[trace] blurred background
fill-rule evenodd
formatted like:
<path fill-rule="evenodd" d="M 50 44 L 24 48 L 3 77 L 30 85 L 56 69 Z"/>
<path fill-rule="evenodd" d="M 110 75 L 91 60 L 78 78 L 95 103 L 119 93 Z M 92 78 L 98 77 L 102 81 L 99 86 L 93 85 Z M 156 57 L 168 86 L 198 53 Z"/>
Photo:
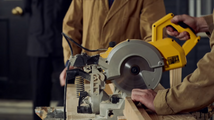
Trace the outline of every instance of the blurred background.
<path fill-rule="evenodd" d="M 11 12 L 12 9 L 18 6 L 23 7 L 23 0 L 0 0 L 0 120 L 32 120 L 32 100 L 32 95 L 30 75 L 29 59 L 26 53 L 27 40 L 28 26 L 28 16 L 21 16 L 13 15 Z M 214 0 L 164 0 L 166 8 L 167 13 L 182 14 L 188 14 L 192 16 L 202 16 L 206 15 L 211 14 L 214 7 Z M 187 57 L 188 62 L 186 67 L 183 68 L 182 73 L 183 78 L 187 75 L 193 72 L 199 59 L 203 57 L 206 52 L 210 51 L 209 40 L 205 34 L 199 34 L 202 38 L 195 48 L 191 51 Z M 167 88 L 169 87 L 169 72 L 164 72 L 161 82 L 164 87 Z M 52 95 L 52 99 L 51 106 L 56 106 L 56 102 L 57 96 L 54 95 L 55 91 L 53 86 Z M 53 78 L 53 83 L 56 83 L 54 79 Z M 183 43 L 179 41 L 180 45 Z"/>

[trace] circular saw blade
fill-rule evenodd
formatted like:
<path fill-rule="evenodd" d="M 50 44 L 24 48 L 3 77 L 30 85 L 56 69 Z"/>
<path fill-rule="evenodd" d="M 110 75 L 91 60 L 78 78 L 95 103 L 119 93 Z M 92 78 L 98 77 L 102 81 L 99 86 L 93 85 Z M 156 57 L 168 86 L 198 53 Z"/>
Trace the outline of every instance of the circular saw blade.
<path fill-rule="evenodd" d="M 120 73 L 121 73 L 120 77 L 114 80 L 113 81 L 113 82 L 117 88 L 118 88 L 124 92 L 128 95 L 130 95 L 133 88 L 147 89 L 148 88 L 146 84 L 143 75 L 144 77 L 144 71 L 153 72 L 155 71 L 151 68 L 150 68 L 148 63 L 144 58 L 137 56 L 132 56 L 123 61 L 122 65 L 121 63 Z"/>

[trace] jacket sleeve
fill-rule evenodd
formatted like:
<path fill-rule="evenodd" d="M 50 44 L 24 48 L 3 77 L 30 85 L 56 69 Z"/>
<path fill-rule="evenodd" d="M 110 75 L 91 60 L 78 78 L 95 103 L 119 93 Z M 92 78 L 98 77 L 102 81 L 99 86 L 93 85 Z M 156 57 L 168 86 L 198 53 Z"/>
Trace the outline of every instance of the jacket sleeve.
<path fill-rule="evenodd" d="M 145 36 L 142 39 L 148 42 L 151 41 L 152 31 L 152 24 L 166 15 L 165 8 L 165 6 L 163 0 L 144 0 L 143 5 L 143 7 L 141 11 L 140 20 L 140 26 L 141 36 Z"/>
<path fill-rule="evenodd" d="M 82 4 L 82 0 L 73 0 L 64 18 L 63 25 L 63 33 L 64 33 L 79 44 L 82 44 L 82 31 L 83 27 L 82 22 L 83 15 Z M 62 44 L 63 48 L 64 60 L 65 64 L 66 62 L 69 58 L 71 54 L 69 46 L 65 38 L 63 36 Z M 73 51 L 73 55 L 81 53 L 81 49 L 79 47 L 69 40 L 69 41 L 71 44 Z"/>
<path fill-rule="evenodd" d="M 213 23 L 209 23 L 212 22 L 213 17 L 209 18 L 211 19 L 206 19 L 208 24 L 209 26 L 210 24 L 210 32 L 212 32 L 212 34 L 210 40 L 211 51 L 204 56 L 197 64 L 197 69 L 191 74 L 184 78 L 183 82 L 175 87 L 163 90 L 158 91 L 158 92 L 153 103 L 154 103 L 155 109 L 158 114 L 163 114 L 161 115 L 168 114 L 173 114 L 181 112 L 189 112 L 198 110 L 203 108 L 207 106 L 213 102 L 214 100 L 214 96 L 213 92 L 214 88 L 214 74 L 213 76 L 214 70 L 214 46 L 213 48 L 214 42 L 214 36 L 213 27 Z"/>
<path fill-rule="evenodd" d="M 213 22 L 214 24 L 213 20 L 213 16 L 211 15 L 206 15 L 208 16 L 204 16 L 204 18 L 206 21 L 209 27 L 209 33 L 206 33 L 210 36 L 213 31 L 214 27 L 214 26 Z"/>

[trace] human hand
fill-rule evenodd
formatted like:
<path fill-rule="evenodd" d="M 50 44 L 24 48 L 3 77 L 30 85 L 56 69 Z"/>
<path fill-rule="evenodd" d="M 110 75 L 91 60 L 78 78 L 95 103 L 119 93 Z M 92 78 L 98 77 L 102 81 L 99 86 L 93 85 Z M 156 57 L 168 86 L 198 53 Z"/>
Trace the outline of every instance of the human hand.
<path fill-rule="evenodd" d="M 66 73 L 67 67 L 65 68 L 64 69 L 60 74 L 60 78 L 59 76 L 60 81 L 60 85 L 63 86 L 65 85 L 66 77 Z M 72 66 L 68 69 L 73 69 L 75 67 Z"/>
<path fill-rule="evenodd" d="M 148 108 L 155 112 L 155 108 L 153 102 L 155 97 L 157 93 L 151 89 L 133 89 L 131 95 L 132 100 L 135 101 L 140 102 Z"/>
<path fill-rule="evenodd" d="M 172 18 L 171 22 L 176 24 L 180 22 L 182 22 L 186 24 L 193 29 L 196 34 L 200 32 L 207 32 L 209 30 L 208 27 L 208 26 L 204 18 L 202 17 L 192 17 L 188 15 L 184 15 L 186 14 L 182 15 L 176 15 L 176 16 Z M 180 33 L 179 33 L 172 28 L 173 27 L 168 26 L 167 29 L 167 31 L 166 31 L 168 35 L 175 37 L 181 40 L 186 40 L 190 39 L 189 33 L 185 31 Z"/>

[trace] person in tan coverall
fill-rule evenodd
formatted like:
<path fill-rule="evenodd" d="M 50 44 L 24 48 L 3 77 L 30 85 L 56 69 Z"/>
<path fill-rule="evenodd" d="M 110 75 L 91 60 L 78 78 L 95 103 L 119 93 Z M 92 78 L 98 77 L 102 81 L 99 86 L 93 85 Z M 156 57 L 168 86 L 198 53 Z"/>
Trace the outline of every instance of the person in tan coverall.
<path fill-rule="evenodd" d="M 210 104 L 214 102 L 214 92 L 213 94 L 214 86 L 214 31 L 213 33 L 214 25 L 213 21 L 214 17 L 214 12 L 213 15 L 202 17 L 193 17 L 186 15 L 181 15 L 175 16 L 172 20 L 173 23 L 177 23 L 180 21 L 182 21 L 194 29 L 196 33 L 201 32 L 205 32 L 210 35 L 210 43 L 211 51 L 205 54 L 203 58 L 197 63 L 197 69 L 191 74 L 185 77 L 182 83 L 174 87 L 167 89 L 158 91 L 157 93 L 152 90 L 133 89 L 132 94 L 132 100 L 140 102 L 150 109 L 154 111 L 158 114 L 164 115 L 169 114 L 173 114 L 181 112 L 189 112 L 199 110 L 206 107 Z M 172 28 L 168 27 L 167 32 L 169 35 L 174 36 L 182 40 L 186 40 L 190 38 L 187 32 L 178 33 L 178 32 L 173 30 Z"/>
<path fill-rule="evenodd" d="M 107 3 L 114 0 L 73 0 L 67 13 L 64 19 L 63 28 L 63 32 L 78 43 L 89 49 L 93 50 L 103 48 L 108 48 L 109 42 L 113 41 L 117 43 L 121 42 L 127 39 L 141 39 L 145 41 L 150 41 L 152 33 L 152 24 L 161 18 L 165 15 L 165 8 L 163 0 L 115 0 L 111 6 Z M 81 49 L 74 44 L 70 41 L 71 45 L 73 49 L 73 55 L 78 54 L 85 51 L 89 56 L 94 55 L 99 53 L 97 52 L 88 52 Z M 68 60 L 71 54 L 68 44 L 64 38 L 63 39 L 64 61 L 65 62 Z M 66 67 L 62 72 L 60 76 L 60 80 L 62 87 L 65 83 Z"/>

